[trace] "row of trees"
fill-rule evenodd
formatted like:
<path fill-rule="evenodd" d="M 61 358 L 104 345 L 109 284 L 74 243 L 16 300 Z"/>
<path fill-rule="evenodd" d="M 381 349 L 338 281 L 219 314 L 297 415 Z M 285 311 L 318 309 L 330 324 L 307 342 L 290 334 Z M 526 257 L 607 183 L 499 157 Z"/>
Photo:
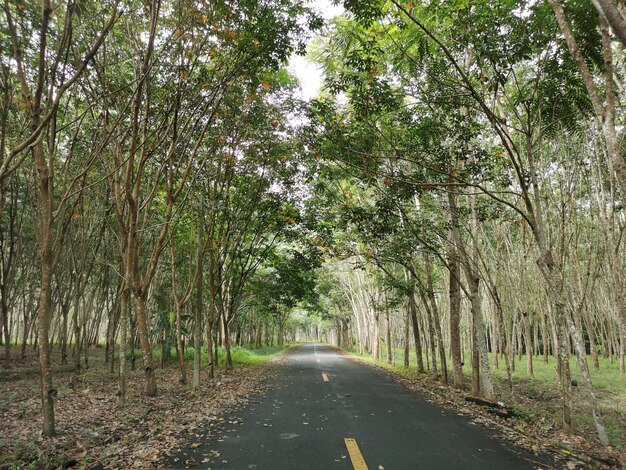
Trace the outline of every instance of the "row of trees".
<path fill-rule="evenodd" d="M 471 364 L 471 393 L 493 400 L 496 396 L 488 352 L 496 365 L 503 358 L 510 375 L 516 355 L 525 352 L 527 374 L 533 375 L 533 357 L 555 355 L 563 399 L 563 426 L 567 432 L 572 428 L 570 356 L 575 356 L 600 442 L 608 443 L 591 380 L 590 367 L 599 368 L 598 355 L 619 359 L 624 376 L 626 345 L 624 218 L 625 185 L 621 105 L 624 95 L 624 48 L 618 33 L 609 26 L 607 8 L 623 23 L 622 10 L 614 10 L 612 2 L 567 2 L 392 2 L 344 2 L 350 13 L 336 21 L 331 31 L 315 45 L 315 54 L 326 73 L 327 94 L 312 103 L 306 138 L 310 146 L 312 167 L 320 175 L 311 209 L 324 221 L 318 243 L 332 248 L 336 258 L 323 267 L 335 288 L 318 288 L 336 325 L 333 333 L 338 344 L 357 347 L 381 358 L 381 340 L 391 361 L 393 344 L 414 345 L 420 372 L 429 367 L 459 388 L 464 388 L 463 367 Z"/>
<path fill-rule="evenodd" d="M 625 86 L 622 12 L 609 1 L 502 2 L 451 0 L 437 2 L 345 1 L 346 10 L 311 48 L 326 74 L 323 95 L 306 106 L 294 98 L 295 82 L 280 66 L 322 25 L 318 17 L 295 0 L 189 3 L 163 1 L 52 4 L 46 0 L 37 4 L 4 2 L 1 19 L 0 192 L 0 306 L 5 358 L 10 365 L 11 344 L 37 344 L 44 435 L 55 435 L 52 348 L 64 364 L 72 357 L 77 370 L 87 364 L 89 346 L 102 341 L 110 371 L 119 370 L 118 404 L 124 407 L 128 359 L 134 368 L 139 349 L 147 395 L 159 392 L 152 350 L 158 342 L 164 359 L 175 343 L 181 383 L 189 382 L 184 350 L 194 344 L 192 387 L 201 386 L 201 348 L 208 350 L 207 375 L 213 376 L 219 343 L 225 348 L 227 366 L 232 367 L 231 344 L 283 342 L 286 337 L 321 337 L 326 324 L 337 343 L 391 359 L 393 344 L 415 347 L 418 371 L 431 370 L 460 388 L 465 387 L 463 369 L 471 363 L 471 393 L 496 398 L 489 357 L 512 372 L 517 354 L 526 353 L 526 373 L 533 374 L 533 360 L 555 356 L 562 393 L 564 429 L 572 430 L 570 356 L 576 357 L 600 441 L 607 442 L 589 371 L 600 366 L 599 355 L 626 361 L 626 293 L 623 239 L 626 184 L 621 107 Z"/>
<path fill-rule="evenodd" d="M 12 343 L 22 341 L 22 355 L 29 341 L 37 345 L 44 436 L 55 435 L 52 347 L 58 347 L 60 364 L 66 363 L 71 352 L 77 369 L 88 362 L 88 347 L 103 340 L 111 372 L 119 356 L 118 406 L 125 406 L 128 353 L 134 367 L 136 347 L 140 349 L 147 396 L 158 394 L 152 349 L 157 341 L 169 355 L 169 344 L 176 343 L 182 383 L 188 381 L 183 350 L 191 341 L 195 348 L 193 387 L 200 387 L 201 347 L 213 352 L 217 339 L 223 343 L 230 368 L 231 327 L 253 324 L 259 337 L 274 324 L 284 328 L 284 322 L 265 307 L 255 309 L 247 286 L 272 281 L 299 251 L 283 246 L 294 234 L 299 175 L 290 119 L 298 103 L 294 96 L 295 81 L 280 68 L 293 53 L 302 52 L 307 36 L 321 24 L 318 17 L 298 2 L 282 0 L 230 2 L 169 2 L 165 0 L 85 2 L 35 2 L 3 2 L 0 23 L 1 94 L 0 115 L 0 181 L 1 314 L 6 363 L 10 365 Z M 213 375 L 214 357 L 209 352 L 208 374 Z"/>

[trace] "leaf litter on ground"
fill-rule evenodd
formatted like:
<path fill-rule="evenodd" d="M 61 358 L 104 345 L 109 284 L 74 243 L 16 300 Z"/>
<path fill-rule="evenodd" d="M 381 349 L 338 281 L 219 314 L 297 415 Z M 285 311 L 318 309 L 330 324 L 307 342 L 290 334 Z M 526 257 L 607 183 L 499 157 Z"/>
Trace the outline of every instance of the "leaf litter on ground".
<path fill-rule="evenodd" d="M 54 379 L 59 391 L 55 406 L 57 438 L 42 437 L 40 411 L 36 376 L 13 382 L 7 387 L 6 398 L 0 402 L 0 418 L 4 431 L 0 437 L 0 469 L 17 468 L 28 466 L 40 469 L 64 468 L 68 467 L 100 469 L 135 468 L 160 468 L 172 453 L 183 447 L 199 447 L 210 431 L 212 425 L 224 423 L 223 413 L 228 409 L 235 409 L 248 405 L 251 397 L 264 393 L 272 382 L 269 378 L 275 374 L 282 354 L 262 365 L 254 367 L 247 366 L 228 371 L 218 371 L 215 378 L 209 381 L 205 376 L 198 391 L 192 390 L 191 384 L 181 385 L 177 368 L 157 369 L 159 392 L 155 398 L 143 396 L 144 380 L 140 372 L 130 372 L 127 383 L 127 405 L 122 409 L 116 408 L 117 375 L 92 368 L 79 374 L 84 388 L 73 390 L 66 385 L 73 372 L 58 374 Z M 216 459 L 220 454 L 212 450 L 209 455 Z M 241 423 L 233 420 L 232 424 Z"/>

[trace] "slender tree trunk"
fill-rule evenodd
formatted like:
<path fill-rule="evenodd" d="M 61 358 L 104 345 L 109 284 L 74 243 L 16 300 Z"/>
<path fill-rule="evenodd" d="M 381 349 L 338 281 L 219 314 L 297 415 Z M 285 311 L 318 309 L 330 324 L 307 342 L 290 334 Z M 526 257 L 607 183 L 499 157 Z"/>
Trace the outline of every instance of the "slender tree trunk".
<path fill-rule="evenodd" d="M 89 369 L 88 354 L 88 349 L 89 345 L 88 341 L 87 328 L 86 323 L 83 323 L 83 347 L 82 347 L 84 362 L 85 369 Z"/>
<path fill-rule="evenodd" d="M 65 301 L 61 306 L 62 321 L 61 330 L 61 364 L 66 366 L 67 362 L 67 357 L 68 335 L 68 311 L 69 307 Z"/>
<path fill-rule="evenodd" d="M 219 347 L 221 343 L 221 339 L 219 338 L 219 334 L 220 328 L 218 327 L 219 323 L 220 314 L 218 312 L 218 316 L 215 321 L 215 325 L 212 329 L 214 335 L 212 340 L 213 348 L 213 362 L 214 366 L 213 369 L 217 370 L 220 361 L 219 356 Z M 273 332 L 268 329 L 266 332 L 267 333 L 266 344 L 268 346 L 272 346 Z"/>
<path fill-rule="evenodd" d="M 9 330 L 9 311 L 7 299 L 8 290 L 7 287 L 6 282 L 4 278 L 1 287 L 0 296 L 1 294 L 0 304 L 2 320 L 2 327 L 4 332 L 5 348 L 5 364 L 7 368 L 10 367 L 11 361 L 11 340 Z"/>
<path fill-rule="evenodd" d="M 26 354 L 26 349 L 30 332 L 32 325 L 31 315 L 27 314 L 32 305 L 31 301 L 28 306 L 24 305 L 24 328 L 23 332 L 21 349 L 21 353 L 20 357 L 25 360 Z"/>
<path fill-rule="evenodd" d="M 413 331 L 413 335 L 415 344 L 416 361 L 417 365 L 417 369 L 419 373 L 423 373 L 424 371 L 423 355 L 422 346 L 419 329 L 419 321 L 417 315 L 417 307 L 413 290 L 409 294 L 408 302 L 409 308 L 409 315 L 411 319 Z M 436 370 L 436 362 L 433 369 Z M 434 349 L 433 354 L 434 356 Z"/>
<path fill-rule="evenodd" d="M 525 335 L 524 333 L 525 338 L 526 360 L 526 365 L 527 375 L 534 376 L 533 369 L 533 356 L 531 336 L 531 312 L 523 312 L 524 319 Z"/>
<path fill-rule="evenodd" d="M 74 364 L 76 371 L 80 371 L 81 367 L 81 336 L 80 311 L 80 304 L 81 300 L 78 287 L 75 299 L 73 309 L 73 318 L 74 340 Z"/>
<path fill-rule="evenodd" d="M 433 372 L 437 372 L 436 345 L 437 337 L 437 333 L 435 332 L 435 328 L 433 316 L 429 302 L 421 287 L 419 290 L 419 294 L 427 314 L 428 319 L 429 341 L 431 352 L 431 366 Z"/>
<path fill-rule="evenodd" d="M 194 307 L 194 356 L 193 379 L 192 385 L 195 390 L 198 390 L 200 386 L 201 358 L 202 336 L 202 329 L 201 318 L 197 304 Z M 211 357 L 211 351 L 209 348 L 208 352 L 208 356 Z"/>
<path fill-rule="evenodd" d="M 234 369 L 233 362 L 231 352 L 230 328 L 229 322 L 225 319 L 223 323 L 224 330 L 223 334 L 224 344 L 226 355 L 226 361 L 227 369 L 230 370 Z M 283 338 L 281 333 L 279 338 Z"/>
<path fill-rule="evenodd" d="M 447 260 L 450 274 L 449 279 L 449 292 L 450 314 L 449 328 L 450 330 L 450 350 L 452 359 L 453 373 L 453 381 L 455 388 L 464 389 L 464 382 L 462 368 L 463 363 L 461 351 L 460 323 L 461 313 L 461 296 L 460 273 L 460 267 L 458 250 L 454 243 L 450 243 L 448 247 Z M 456 205 L 456 196 L 452 191 L 448 191 L 449 212 L 449 216 L 451 224 L 451 236 L 452 240 L 460 239 L 458 223 L 458 213 Z"/>
<path fill-rule="evenodd" d="M 592 316 L 587 305 L 584 308 L 584 318 L 589 338 L 590 348 L 590 353 L 592 357 L 593 366 L 595 370 L 599 370 L 599 357 L 597 347 L 597 341 L 594 321 Z"/>
<path fill-rule="evenodd" d="M 404 320 L 403 331 L 403 351 L 404 367 L 408 369 L 410 362 L 410 356 L 409 333 L 409 326 L 410 316 L 409 312 L 406 312 Z"/>
<path fill-rule="evenodd" d="M 475 339 L 476 339 L 476 333 L 474 323 L 475 320 L 472 309 L 471 340 L 470 346 L 471 354 L 471 386 L 470 391 L 471 395 L 476 396 L 480 396 L 480 389 L 481 385 L 480 374 L 480 361 L 478 349 Z"/>
<path fill-rule="evenodd" d="M 43 425 L 43 436 L 55 436 L 54 400 L 57 392 L 53 387 L 50 366 L 50 354 L 49 335 L 52 313 L 52 281 L 54 266 L 52 247 L 53 239 L 53 208 L 52 204 L 53 186 L 51 170 L 48 166 L 44 153 L 43 142 L 38 142 L 33 149 L 35 168 L 35 173 L 37 177 L 39 218 L 38 223 L 38 241 L 40 253 L 41 271 L 41 279 L 37 321 L 39 362 Z M 34 119 L 33 130 L 35 130 L 39 121 L 38 116 Z"/>
<path fill-rule="evenodd" d="M 492 307 L 492 319 L 490 331 L 491 333 L 491 347 L 493 366 L 495 369 L 499 369 L 499 362 L 500 344 L 499 338 L 500 328 L 498 319 L 493 307 L 493 303 L 488 304 Z"/>
<path fill-rule="evenodd" d="M 224 310 L 223 309 L 220 316 L 219 327 L 219 332 L 220 336 L 219 339 L 219 343 L 223 349 L 226 347 L 226 336 L 225 331 L 226 331 Z"/>
<path fill-rule="evenodd" d="M 372 312 L 373 321 L 372 324 L 372 354 L 375 359 L 379 360 L 381 359 L 380 344 L 380 335 L 379 318 L 379 314 L 373 311 Z"/>
<path fill-rule="evenodd" d="M 216 322 L 216 312 L 215 297 L 212 293 L 212 298 L 210 299 L 207 318 L 206 332 L 207 342 L 208 366 L 208 372 L 211 379 L 215 377 L 215 369 L 217 366 L 218 355 L 217 353 L 218 341 L 214 341 L 213 333 Z"/>
<path fill-rule="evenodd" d="M 53 387 L 50 366 L 49 331 L 51 317 L 51 295 L 52 269 L 51 254 L 45 250 L 42 261 L 41 286 L 38 313 L 38 344 L 40 379 L 40 386 L 42 405 L 43 427 L 43 435 L 51 437 L 56 435 L 55 426 L 54 401 L 57 392 Z"/>
<path fill-rule="evenodd" d="M 186 384 L 187 382 L 186 366 L 185 362 L 183 345 L 182 330 L 182 324 L 181 311 L 182 309 L 179 303 L 177 303 L 176 310 L 176 333 L 177 347 L 178 359 L 180 375 L 180 380 L 181 384 Z"/>
<path fill-rule="evenodd" d="M 137 327 L 146 381 L 146 395 L 152 397 L 157 396 L 157 389 L 156 378 L 153 363 L 152 353 L 147 326 L 146 309 L 146 301 L 143 293 L 143 295 L 136 296 L 136 309 Z"/>
<path fill-rule="evenodd" d="M 605 446 L 609 445 L 608 437 L 600 414 L 596 396 L 594 392 L 587 362 L 584 345 L 571 315 L 567 315 L 566 321 L 575 350 L 580 373 L 583 379 L 582 382 L 589 400 L 592 410 L 592 415 L 600 442 Z"/>
<path fill-rule="evenodd" d="M 393 350 L 391 342 L 391 326 L 390 315 L 388 307 L 385 307 L 385 323 L 386 333 L 385 337 L 387 354 L 387 363 L 392 365 L 393 361 Z"/>
<path fill-rule="evenodd" d="M 193 381 L 193 389 L 198 390 L 200 386 L 201 352 L 202 342 L 202 327 L 203 307 L 204 303 L 203 296 L 204 264 L 204 250 L 205 246 L 204 235 L 204 222 L 203 201 L 198 205 L 200 206 L 198 228 L 198 236 L 196 258 L 195 289 L 195 301 L 193 305 L 194 311 L 194 358 Z M 210 367 L 212 362 L 211 360 L 212 354 L 210 338 L 210 325 L 207 330 L 209 330 L 207 348 L 207 354 L 209 359 Z"/>
<path fill-rule="evenodd" d="M 571 376 L 569 364 L 569 357 L 566 348 L 566 343 L 568 340 L 565 328 L 561 321 L 557 322 L 558 348 L 558 363 L 557 368 L 562 389 L 563 427 L 565 433 L 569 434 L 573 431 L 572 408 L 571 381 Z"/>
<path fill-rule="evenodd" d="M 109 338 L 110 349 L 109 353 L 110 355 L 109 372 L 113 375 L 115 368 L 115 346 L 117 330 L 119 325 L 120 317 L 120 310 L 121 290 L 120 292 L 120 299 L 115 302 L 113 310 L 111 314 L 112 318 L 110 321 L 113 323 L 110 325 Z"/>
<path fill-rule="evenodd" d="M 127 349 L 128 327 L 128 313 L 130 306 L 130 289 L 126 281 L 122 281 L 123 283 L 120 300 L 120 336 L 119 359 L 119 385 L 117 405 L 119 409 L 125 406 L 126 398 L 126 357 Z M 127 272 L 127 280 L 128 278 L 128 270 Z"/>
<path fill-rule="evenodd" d="M 263 325 L 259 322 L 256 335 L 256 348 L 258 349 L 262 347 Z"/>
<path fill-rule="evenodd" d="M 487 351 L 482 313 L 482 301 L 480 291 L 479 277 L 474 272 L 468 276 L 469 281 L 472 318 L 473 346 L 476 364 L 479 369 L 478 374 L 480 382 L 477 391 L 484 397 L 489 400 L 493 400 L 495 395 Z"/>
<path fill-rule="evenodd" d="M 571 381 L 571 376 L 569 364 L 569 356 L 567 350 L 568 338 L 565 324 L 567 320 L 566 306 L 566 302 L 562 297 L 562 290 L 560 284 L 560 277 L 551 252 L 546 249 L 539 260 L 539 265 L 546 280 L 548 285 L 548 292 L 554 311 L 554 321 L 556 328 L 556 334 L 558 341 L 558 358 L 557 371 L 562 388 L 563 406 L 563 428 L 566 433 L 570 433 L 573 431 L 572 410 Z"/>
<path fill-rule="evenodd" d="M 544 363 L 548 364 L 549 360 L 549 338 L 546 319 L 546 314 L 542 312 L 541 316 L 542 320 L 541 327 L 542 337 L 543 355 Z"/>
<path fill-rule="evenodd" d="M 442 375 L 442 380 L 444 383 L 448 383 L 448 374 L 446 356 L 440 319 L 439 311 L 434 293 L 433 282 L 433 277 L 432 266 L 429 254 L 424 251 L 424 258 L 426 271 L 427 287 L 427 291 L 428 299 L 430 303 L 437 340 L 439 352 Z"/>

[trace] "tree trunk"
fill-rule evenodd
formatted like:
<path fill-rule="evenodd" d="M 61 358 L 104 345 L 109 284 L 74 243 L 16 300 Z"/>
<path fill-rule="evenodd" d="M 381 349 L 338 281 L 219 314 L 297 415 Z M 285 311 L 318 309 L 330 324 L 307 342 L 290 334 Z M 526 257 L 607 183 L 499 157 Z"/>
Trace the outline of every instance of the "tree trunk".
<path fill-rule="evenodd" d="M 569 343 L 565 326 L 568 314 L 566 312 L 566 302 L 563 297 L 559 273 L 553 259 L 552 253 L 548 250 L 544 250 L 538 263 L 544 277 L 547 282 L 548 292 L 554 311 L 554 320 L 556 328 L 556 334 L 558 341 L 558 357 L 557 372 L 561 383 L 563 400 L 563 428 L 566 433 L 570 433 L 573 431 L 572 410 L 571 383 L 571 377 L 569 365 L 569 358 L 567 350 L 567 343 Z"/>
<path fill-rule="evenodd" d="M 526 365 L 527 375 L 531 377 L 535 376 L 534 375 L 533 370 L 533 356 L 531 336 L 531 312 L 522 312 L 524 317 L 525 337 L 526 361 Z"/>
<path fill-rule="evenodd" d="M 42 400 L 43 436 L 55 436 L 54 399 L 57 393 L 52 384 L 50 365 L 49 331 L 52 314 L 52 280 L 54 267 L 52 247 L 53 239 L 52 231 L 54 218 L 52 202 L 53 198 L 53 184 L 51 170 L 48 166 L 44 153 L 43 142 L 39 141 L 35 146 L 33 151 L 38 190 L 38 204 L 39 214 L 38 239 L 41 267 L 41 280 L 37 322 L 41 402 Z M 36 129 L 39 120 L 37 114 L 32 127 Z"/>
<path fill-rule="evenodd" d="M 199 390 L 200 384 L 201 358 L 202 336 L 203 285 L 204 275 L 204 250 L 205 246 L 204 237 L 204 220 L 203 203 L 201 200 L 200 205 L 200 219 L 198 225 L 198 236 L 196 258 L 195 289 L 195 302 L 193 303 L 194 315 L 194 358 L 193 381 L 192 385 L 195 390 Z M 211 358 L 212 352 L 210 338 L 210 327 L 209 325 L 208 345 L 207 353 L 210 365 L 212 364 Z"/>
<path fill-rule="evenodd" d="M 24 307 L 24 328 L 22 338 L 21 353 L 20 357 L 25 360 L 26 354 L 26 349 L 30 332 L 32 325 L 31 315 L 28 314 L 28 310 L 32 307 L 32 302 L 29 302 L 28 308 L 25 304 Z"/>
<path fill-rule="evenodd" d="M 571 315 L 567 315 L 566 321 L 575 350 L 580 373 L 583 379 L 582 382 L 589 399 L 592 410 L 592 415 L 598 436 L 599 440 L 603 445 L 608 446 L 609 442 L 603 422 L 600 414 L 596 396 L 593 389 L 586 357 L 584 345 Z"/>
<path fill-rule="evenodd" d="M 410 321 L 408 312 L 407 311 L 404 318 L 403 333 L 403 363 L 405 368 L 409 368 L 410 362 L 410 356 L 409 333 L 409 323 Z"/>
<path fill-rule="evenodd" d="M 479 382 L 477 391 L 487 400 L 493 400 L 495 395 L 487 351 L 482 313 L 482 303 L 480 291 L 479 277 L 473 272 L 468 276 L 471 298 L 471 302 L 473 341 L 473 347 L 476 363 L 479 369 L 478 372 Z"/>
<path fill-rule="evenodd" d="M 429 254 L 424 251 L 424 257 L 427 282 L 427 293 L 431 308 L 435 330 L 437 337 L 442 375 L 442 381 L 447 384 L 448 381 L 448 374 L 445 349 L 443 340 L 443 336 L 438 309 L 434 293 L 432 267 Z"/>
<path fill-rule="evenodd" d="M 40 386 L 42 405 L 43 429 L 43 435 L 50 437 L 55 436 L 55 425 L 54 402 L 57 392 L 53 387 L 50 366 L 49 331 L 51 316 L 51 294 L 52 270 L 51 253 L 45 249 L 42 258 L 41 287 L 38 312 L 38 344 L 40 379 Z"/>
<path fill-rule="evenodd" d="M 5 348 L 5 364 L 7 368 L 10 367 L 11 361 L 11 340 L 9 330 L 9 323 L 8 321 L 9 311 L 7 299 L 8 290 L 7 287 L 6 282 L 3 278 L 3 281 L 0 293 L 1 297 L 0 302 L 0 314 L 2 317 L 2 327 L 4 332 Z"/>
<path fill-rule="evenodd" d="M 279 321 L 278 336 L 278 338 L 277 343 L 279 347 L 282 347 L 283 346 L 284 338 L 284 323 L 283 321 Z"/>
<path fill-rule="evenodd" d="M 147 396 L 153 397 L 157 395 L 157 389 L 156 378 L 153 363 L 152 353 L 147 324 L 146 311 L 146 301 L 143 293 L 143 295 L 136 296 L 136 311 L 137 327 L 144 368 L 146 383 L 146 387 L 145 391 Z"/>
<path fill-rule="evenodd" d="M 548 364 L 549 358 L 549 338 L 546 319 L 546 314 L 542 312 L 541 316 L 542 320 L 541 327 L 541 331 L 543 351 L 543 355 L 544 363 Z"/>
<path fill-rule="evenodd" d="M 453 381 L 455 388 L 464 389 L 464 382 L 462 368 L 461 341 L 460 334 L 461 300 L 460 267 L 458 250 L 454 243 L 450 243 L 448 247 L 447 259 L 449 271 L 449 292 L 450 314 L 449 328 L 450 330 L 450 350 L 452 359 L 453 373 Z M 460 239 L 458 223 L 458 212 L 456 206 L 456 195 L 452 192 L 448 190 L 449 212 L 449 216 L 451 224 L 451 235 L 452 240 Z"/>
<path fill-rule="evenodd" d="M 372 312 L 373 319 L 372 324 L 372 354 L 375 359 L 380 360 L 381 356 L 380 347 L 380 337 L 379 318 L 379 314 L 375 312 Z"/>
<path fill-rule="evenodd" d="M 422 289 L 420 287 L 419 294 L 427 314 L 428 319 L 429 343 L 431 351 L 431 366 L 433 372 L 437 372 L 436 345 L 437 337 L 437 333 L 435 332 L 435 328 L 433 315 L 428 300 L 424 294 Z"/>
<path fill-rule="evenodd" d="M 391 326 L 390 315 L 388 307 L 385 307 L 385 320 L 386 336 L 385 336 L 387 355 L 387 363 L 391 365 L 393 362 L 393 350 L 391 342 Z"/>
<path fill-rule="evenodd" d="M 74 340 L 74 364 L 76 371 L 80 371 L 81 367 L 81 348 L 81 330 L 79 310 L 80 302 L 81 300 L 78 287 L 77 288 L 77 292 L 73 308 L 73 318 Z"/>
<path fill-rule="evenodd" d="M 208 368 L 209 378 L 214 378 L 215 373 L 215 369 L 217 366 L 218 357 L 217 353 L 218 341 L 214 341 L 213 333 L 216 322 L 216 314 L 215 297 L 212 297 L 209 303 L 206 329 L 208 364 Z"/>
<path fill-rule="evenodd" d="M 126 359 L 128 330 L 128 313 L 130 306 L 130 289 L 126 281 L 122 281 L 123 285 L 120 300 L 120 337 L 119 360 L 119 385 L 117 405 L 119 409 L 125 406 L 126 394 Z"/>
<path fill-rule="evenodd" d="M 413 290 L 412 288 L 409 294 L 408 302 L 409 308 L 409 315 L 411 319 L 415 346 L 416 359 L 417 369 L 419 373 L 424 373 L 424 368 L 423 355 L 422 346 L 419 329 L 419 321 L 417 315 L 417 307 Z M 436 362 L 434 368 L 436 371 Z M 408 344 L 407 347 L 408 350 Z M 434 350 L 433 353 L 434 356 Z"/>
<path fill-rule="evenodd" d="M 224 346 L 226 354 L 226 361 L 227 369 L 230 370 L 234 369 L 231 352 L 230 328 L 229 321 L 225 320 L 223 323 L 224 330 L 223 335 L 224 333 Z M 281 337 L 282 339 L 282 334 Z"/>
<path fill-rule="evenodd" d="M 61 306 L 62 321 L 61 328 L 61 364 L 66 366 L 67 362 L 67 357 L 68 335 L 68 313 L 69 307 L 66 301 Z"/>
<path fill-rule="evenodd" d="M 180 375 L 180 380 L 181 384 L 187 384 L 187 379 L 186 368 L 184 355 L 182 333 L 182 327 L 181 308 L 179 303 L 177 303 L 176 310 L 176 333 L 177 347 L 178 359 Z"/>

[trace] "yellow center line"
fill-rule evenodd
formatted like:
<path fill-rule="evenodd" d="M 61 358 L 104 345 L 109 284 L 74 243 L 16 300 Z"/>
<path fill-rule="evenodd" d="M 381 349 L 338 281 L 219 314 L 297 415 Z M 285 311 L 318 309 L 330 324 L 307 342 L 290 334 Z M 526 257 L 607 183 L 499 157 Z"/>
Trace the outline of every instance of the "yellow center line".
<path fill-rule="evenodd" d="M 324 382 L 328 382 L 329 380 L 329 378 L 327 374 L 326 373 L 322 373 L 322 377 Z"/>
<path fill-rule="evenodd" d="M 357 443 L 355 439 L 351 438 L 344 438 L 344 442 L 348 451 L 354 470 L 368 470 L 368 467 L 361 453 Z"/>

